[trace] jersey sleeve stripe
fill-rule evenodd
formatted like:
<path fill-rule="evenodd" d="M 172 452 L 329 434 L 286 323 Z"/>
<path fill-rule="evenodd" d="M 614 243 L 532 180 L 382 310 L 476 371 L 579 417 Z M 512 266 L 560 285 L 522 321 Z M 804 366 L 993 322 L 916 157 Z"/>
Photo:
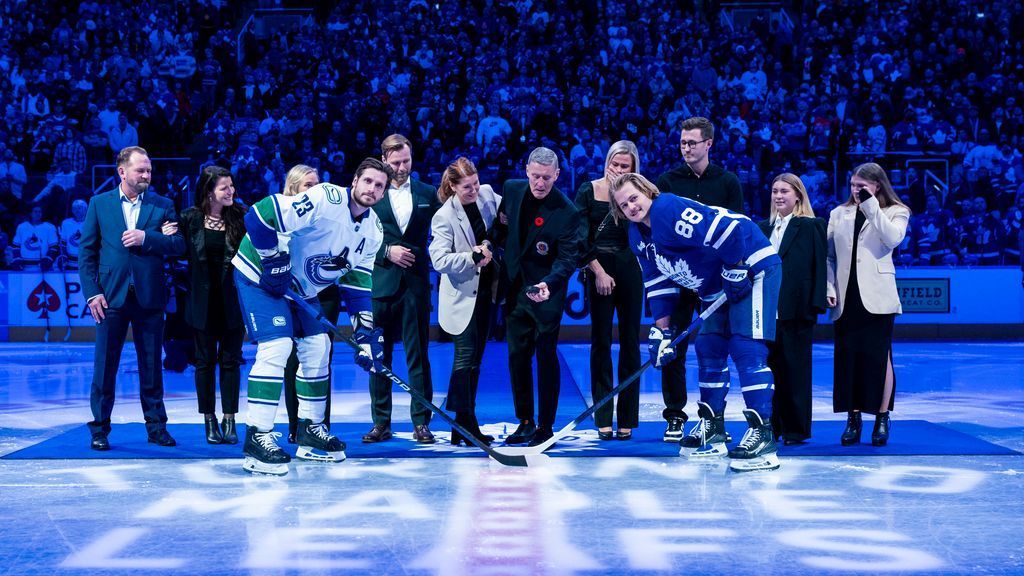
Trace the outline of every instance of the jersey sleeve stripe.
<path fill-rule="evenodd" d="M 272 196 L 270 196 L 280 228 L 279 231 L 283 233 L 286 232 L 283 215 L 280 207 L 277 194 Z"/>
<path fill-rule="evenodd" d="M 706 246 L 710 245 L 713 236 L 718 226 L 720 221 L 724 215 L 724 213 L 720 211 L 716 211 L 716 215 L 711 224 L 706 235 L 703 243 Z"/>
<path fill-rule="evenodd" d="M 651 280 L 644 283 L 644 287 L 649 288 L 654 285 L 659 283 L 667 279 L 667 275 L 661 275 Z"/>
<path fill-rule="evenodd" d="M 775 249 L 770 245 L 768 245 L 755 252 L 749 257 L 747 258 L 746 263 L 748 267 L 754 267 L 759 262 L 765 258 L 770 256 L 776 253 Z"/>
<path fill-rule="evenodd" d="M 712 247 L 716 250 L 720 248 L 727 238 L 731 235 L 732 231 L 736 228 L 738 224 L 738 220 L 733 220 L 718 239 Z"/>

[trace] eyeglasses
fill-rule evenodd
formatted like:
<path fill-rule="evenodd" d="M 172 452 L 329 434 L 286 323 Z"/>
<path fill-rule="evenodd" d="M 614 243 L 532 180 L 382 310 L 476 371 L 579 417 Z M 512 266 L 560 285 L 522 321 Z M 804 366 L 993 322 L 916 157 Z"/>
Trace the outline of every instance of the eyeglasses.
<path fill-rule="evenodd" d="M 701 144 L 710 140 L 710 138 L 699 141 L 695 141 L 691 140 L 687 141 L 680 141 L 680 147 L 683 148 L 693 149 L 699 144 Z"/>

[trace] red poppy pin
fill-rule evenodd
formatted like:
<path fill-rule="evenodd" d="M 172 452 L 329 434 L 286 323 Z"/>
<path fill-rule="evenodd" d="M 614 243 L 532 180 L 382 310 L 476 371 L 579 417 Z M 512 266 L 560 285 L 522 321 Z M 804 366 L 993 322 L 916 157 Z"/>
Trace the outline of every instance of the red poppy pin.
<path fill-rule="evenodd" d="M 534 222 L 536 227 L 540 227 L 543 226 L 545 221 L 542 217 L 538 216 L 539 217 L 536 217 Z"/>

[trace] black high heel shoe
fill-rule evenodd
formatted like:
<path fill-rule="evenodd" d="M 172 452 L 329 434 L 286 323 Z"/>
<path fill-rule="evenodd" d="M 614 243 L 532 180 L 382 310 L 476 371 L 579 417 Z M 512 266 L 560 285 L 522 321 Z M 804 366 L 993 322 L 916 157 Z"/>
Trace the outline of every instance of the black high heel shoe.
<path fill-rule="evenodd" d="M 886 446 L 889 437 L 890 427 L 890 417 L 888 412 L 884 413 L 881 413 L 876 416 L 874 427 L 872 434 L 872 446 Z"/>
<path fill-rule="evenodd" d="M 221 431 L 223 439 L 223 443 L 228 444 L 238 444 L 238 436 L 236 430 L 235 416 L 233 415 L 225 415 L 222 420 L 221 425 Z"/>
<path fill-rule="evenodd" d="M 605 441 L 615 440 L 615 433 L 613 430 L 605 431 L 598 430 L 597 432 L 600 440 Z"/>
<path fill-rule="evenodd" d="M 225 442 L 215 414 L 205 414 L 205 424 L 206 440 L 208 444 L 221 444 Z"/>
<path fill-rule="evenodd" d="M 456 429 L 452 427 L 451 434 L 451 444 L 454 446 L 464 445 L 469 447 L 474 445 L 467 437 L 463 435 Z M 481 434 L 477 435 L 473 435 L 482 443 L 489 446 L 493 441 L 495 437 L 488 435 Z"/>
<path fill-rule="evenodd" d="M 862 431 L 862 416 L 861 412 L 849 412 L 846 427 L 841 437 L 841 445 L 848 446 L 860 443 Z"/>

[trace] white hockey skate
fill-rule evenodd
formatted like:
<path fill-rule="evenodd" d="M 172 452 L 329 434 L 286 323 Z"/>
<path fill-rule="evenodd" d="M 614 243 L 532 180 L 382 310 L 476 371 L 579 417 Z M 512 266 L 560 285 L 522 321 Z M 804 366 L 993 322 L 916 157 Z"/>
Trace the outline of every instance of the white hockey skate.
<path fill-rule="evenodd" d="M 771 424 L 763 422 L 757 412 L 746 408 L 743 412 L 748 424 L 748 428 L 740 442 L 735 448 L 729 451 L 730 463 L 730 469 L 737 472 L 760 471 L 768 471 L 778 469 L 781 465 L 777 455 L 777 446 L 772 429 Z"/>
<path fill-rule="evenodd" d="M 258 432 L 254 426 L 247 426 L 246 438 L 243 450 L 245 457 L 243 464 L 243 470 L 258 475 L 285 476 L 288 472 L 288 464 L 291 460 L 290 456 L 277 445 L 276 440 L 282 434 L 274 432 Z"/>
<path fill-rule="evenodd" d="M 296 440 L 298 447 L 296 451 L 296 458 L 309 461 L 330 462 L 340 462 L 346 459 L 345 450 L 346 444 L 330 433 L 324 424 L 313 424 L 311 420 L 305 419 L 299 419 Z"/>
<path fill-rule="evenodd" d="M 727 440 L 724 423 L 724 414 L 716 415 L 707 403 L 699 402 L 698 407 L 699 421 L 680 442 L 680 456 L 697 459 L 714 458 L 719 458 L 726 455 L 728 451 L 726 444 Z"/>

